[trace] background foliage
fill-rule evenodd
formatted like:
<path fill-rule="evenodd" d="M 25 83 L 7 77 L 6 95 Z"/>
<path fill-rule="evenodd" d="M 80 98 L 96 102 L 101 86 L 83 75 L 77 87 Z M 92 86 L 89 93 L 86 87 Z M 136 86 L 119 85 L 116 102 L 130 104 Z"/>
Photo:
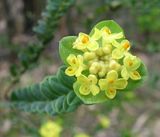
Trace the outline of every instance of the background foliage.
<path fill-rule="evenodd" d="M 139 0 L 86 0 L 62 0 L 48 0 L 49 5 L 45 9 L 46 1 L 32 0 L 2 0 L 0 3 L 0 73 L 0 98 L 2 102 L 7 101 L 6 96 L 14 89 L 39 82 L 47 75 L 52 75 L 47 79 L 51 79 L 53 74 L 57 71 L 58 66 L 61 64 L 58 53 L 58 42 L 64 35 L 74 35 L 81 31 L 88 33 L 93 26 L 100 20 L 113 19 L 119 23 L 124 29 L 129 40 L 132 40 L 132 52 L 137 55 L 146 63 L 149 70 L 149 79 L 144 86 L 133 92 L 120 94 L 117 101 L 116 99 L 100 105 L 88 106 L 81 106 L 76 112 L 61 116 L 55 117 L 51 117 L 47 115 L 42 115 L 30 114 L 13 110 L 1 108 L 0 111 L 0 121 L 1 125 L 0 132 L 0 136 L 5 137 L 12 137 L 20 136 L 24 137 L 33 136 L 37 137 L 40 136 L 39 129 L 49 118 L 62 124 L 63 130 L 61 136 L 64 137 L 71 137 L 82 132 L 88 133 L 91 137 L 136 137 L 159 137 L 159 130 L 160 121 L 159 116 L 160 112 L 159 105 L 160 95 L 159 91 L 160 87 L 160 77 L 159 73 L 160 63 L 160 58 L 159 54 L 160 50 L 160 43 L 159 39 L 160 35 L 160 28 L 159 24 L 160 14 L 160 2 L 157 0 L 150 1 L 146 0 L 137 1 Z M 102 116 L 109 118 L 110 123 L 109 127 L 104 127 L 101 120 Z M 33 32 L 32 30 L 33 26 L 37 26 Z M 41 11 L 44 10 L 42 18 L 41 16 Z M 42 20 L 37 24 L 38 19 Z M 38 37 L 34 37 L 36 33 Z M 41 84 L 45 83 L 46 79 Z M 11 69 L 11 75 L 9 72 Z M 29 107 L 33 108 L 34 106 Z"/>

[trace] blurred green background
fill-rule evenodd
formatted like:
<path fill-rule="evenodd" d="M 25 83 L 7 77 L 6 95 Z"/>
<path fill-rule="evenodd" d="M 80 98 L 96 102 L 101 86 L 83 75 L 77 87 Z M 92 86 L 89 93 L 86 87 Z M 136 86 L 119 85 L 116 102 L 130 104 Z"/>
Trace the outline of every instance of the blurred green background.
<path fill-rule="evenodd" d="M 34 42 L 36 39 L 32 29 L 37 23 L 46 4 L 46 0 L 0 0 L 0 98 L 1 102 L 7 100 L 6 96 L 12 89 L 25 86 L 41 81 L 45 76 L 54 74 L 62 63 L 58 53 L 58 42 L 64 35 L 76 35 L 80 32 L 84 32 L 88 33 L 93 26 L 95 24 L 99 21 L 113 19 L 121 25 L 125 32 L 126 37 L 131 41 L 132 45 L 131 51 L 142 59 L 148 67 L 149 75 L 148 79 L 143 86 L 135 91 L 126 93 L 121 93 L 120 97 L 102 104 L 87 106 L 82 105 L 76 112 L 53 117 L 46 115 L 40 115 L 21 112 L 17 110 L 11 110 L 7 108 L 0 108 L 0 137 L 40 137 L 39 131 L 42 125 L 48 120 L 56 121 L 62 128 L 61 137 L 73 137 L 80 133 L 84 133 L 91 137 L 159 137 L 160 135 L 160 83 L 160 0 L 154 0 L 151 1 L 147 0 L 76 0 L 74 3 L 61 19 L 58 26 L 54 32 L 54 37 L 41 54 L 38 61 L 35 61 L 31 67 L 15 82 L 11 84 L 12 80 L 11 74 L 13 65 L 19 63 L 19 55 L 23 50 L 27 48 L 28 42 Z"/>

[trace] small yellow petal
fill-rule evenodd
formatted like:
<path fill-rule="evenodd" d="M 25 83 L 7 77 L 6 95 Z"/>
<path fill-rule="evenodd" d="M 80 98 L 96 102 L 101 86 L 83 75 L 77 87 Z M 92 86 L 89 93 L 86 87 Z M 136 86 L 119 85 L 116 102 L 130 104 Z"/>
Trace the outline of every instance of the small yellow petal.
<path fill-rule="evenodd" d="M 86 84 L 82 84 L 84 85 L 81 85 L 79 90 L 80 94 L 85 95 L 89 95 L 90 93 L 90 89 L 88 85 Z"/>
<path fill-rule="evenodd" d="M 79 75 L 81 76 L 77 77 L 77 81 L 82 84 L 86 83 L 90 83 L 89 82 L 88 78 L 84 75 Z"/>
<path fill-rule="evenodd" d="M 74 66 L 77 64 L 77 59 L 75 55 L 71 54 L 67 57 L 67 61 L 69 65 Z"/>
<path fill-rule="evenodd" d="M 129 79 L 129 75 L 127 70 L 124 66 L 121 71 L 121 75 L 124 79 L 128 80 Z"/>
<path fill-rule="evenodd" d="M 80 65 L 78 66 L 83 65 L 83 56 L 79 55 L 77 57 L 78 62 L 77 60 L 77 65 Z"/>
<path fill-rule="evenodd" d="M 97 84 L 97 77 L 94 75 L 89 75 L 88 78 L 91 84 Z"/>
<path fill-rule="evenodd" d="M 105 91 L 106 96 L 110 99 L 113 99 L 116 95 L 116 89 L 112 88 L 109 88 L 109 89 Z"/>
<path fill-rule="evenodd" d="M 114 85 L 116 89 L 122 89 L 126 88 L 127 84 L 128 84 L 127 80 L 126 80 L 122 78 L 121 78 L 117 80 Z"/>
<path fill-rule="evenodd" d="M 90 86 L 90 90 L 93 96 L 96 96 L 100 91 L 99 87 L 93 84 Z"/>
<path fill-rule="evenodd" d="M 66 75 L 70 76 L 74 76 L 76 72 L 76 68 L 69 66 L 71 67 L 68 67 L 65 71 Z"/>
<path fill-rule="evenodd" d="M 130 74 L 130 78 L 134 80 L 140 80 L 141 78 L 141 77 L 138 71 L 134 71 L 129 73 Z"/>
<path fill-rule="evenodd" d="M 87 45 L 87 49 L 91 51 L 94 51 L 98 49 L 99 47 L 98 41 L 97 43 L 95 40 L 91 40 Z"/>
<path fill-rule="evenodd" d="M 77 77 L 81 75 L 81 74 L 84 69 L 82 66 L 79 66 L 76 71 L 75 76 Z"/>
<path fill-rule="evenodd" d="M 108 87 L 107 80 L 105 79 L 100 79 L 98 84 L 99 84 L 101 90 L 106 90 Z"/>
<path fill-rule="evenodd" d="M 124 36 L 122 32 L 118 33 L 114 33 L 109 35 L 105 37 L 106 41 L 108 41 L 110 43 L 114 42 L 115 40 L 123 38 Z"/>
<path fill-rule="evenodd" d="M 120 48 L 117 48 L 113 50 L 112 53 L 112 58 L 115 59 L 121 59 L 124 55 L 124 51 L 119 49 Z"/>
<path fill-rule="evenodd" d="M 120 39 L 124 37 L 124 36 L 123 32 L 119 32 L 121 33 L 115 33 L 111 34 L 112 39 Z"/>
<path fill-rule="evenodd" d="M 81 42 L 74 42 L 73 44 L 73 48 L 80 50 L 82 50 L 82 51 L 86 49 L 86 44 L 82 44 Z"/>
<path fill-rule="evenodd" d="M 109 84 L 113 84 L 117 79 L 118 77 L 118 73 L 114 70 L 112 70 L 108 72 L 107 77 L 107 81 Z"/>
<path fill-rule="evenodd" d="M 90 37 L 95 40 L 96 40 L 100 39 L 101 35 L 101 31 L 99 29 L 95 28 L 94 27 L 94 32 L 92 36 Z"/>
<path fill-rule="evenodd" d="M 101 30 L 101 31 L 103 35 L 107 35 L 111 34 L 111 30 L 107 27 L 103 27 Z"/>
<path fill-rule="evenodd" d="M 113 46 L 117 48 L 118 48 L 122 45 L 120 43 L 115 40 L 113 40 L 112 43 Z"/>

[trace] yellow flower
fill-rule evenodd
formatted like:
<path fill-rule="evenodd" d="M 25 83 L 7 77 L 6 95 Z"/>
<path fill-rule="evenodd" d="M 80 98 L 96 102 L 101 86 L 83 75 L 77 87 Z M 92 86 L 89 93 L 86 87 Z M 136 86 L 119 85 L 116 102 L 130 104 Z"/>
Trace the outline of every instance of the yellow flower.
<path fill-rule="evenodd" d="M 113 44 L 117 41 L 116 40 L 120 39 L 124 37 L 123 32 L 116 33 L 112 33 L 111 31 L 108 27 L 104 27 L 101 29 L 102 41 L 102 46 L 105 46 L 109 44 L 115 45 Z"/>
<path fill-rule="evenodd" d="M 69 76 L 75 76 L 73 75 L 78 76 L 80 76 L 82 71 L 85 69 L 85 65 L 83 63 L 83 57 L 80 55 L 79 55 L 76 57 L 75 55 L 71 54 L 67 57 L 67 61 L 70 66 L 65 70 L 65 73 Z"/>
<path fill-rule="evenodd" d="M 84 133 L 80 133 L 74 136 L 75 137 L 90 137 L 90 136 Z"/>
<path fill-rule="evenodd" d="M 42 126 L 40 129 L 40 135 L 43 137 L 60 137 L 60 134 L 62 130 L 61 126 L 56 123 L 52 121 L 49 121 L 43 125 Z"/>
<path fill-rule="evenodd" d="M 114 49 L 112 53 L 112 57 L 115 59 L 120 59 L 127 53 L 130 48 L 130 42 L 127 40 L 123 40 L 119 45 L 118 41 L 116 44 L 114 44 L 116 48 Z"/>
<path fill-rule="evenodd" d="M 117 71 L 113 70 L 112 70 L 108 72 L 106 79 L 100 79 L 99 81 L 99 85 L 101 89 L 101 90 L 105 90 L 105 93 L 108 98 L 113 99 L 115 97 L 116 93 L 116 89 L 122 89 L 126 88 L 128 82 L 124 79 L 122 78 L 118 78 L 118 74 Z"/>
<path fill-rule="evenodd" d="M 94 31 L 93 35 L 90 36 L 95 40 L 99 40 L 101 37 L 101 31 L 99 29 L 95 28 L 94 27 Z"/>
<path fill-rule="evenodd" d="M 84 50 L 88 49 L 90 51 L 94 51 L 99 48 L 99 45 L 97 41 L 95 41 L 97 40 L 84 33 L 79 33 L 79 35 L 75 42 L 73 44 L 73 48 L 84 51 Z"/>
<path fill-rule="evenodd" d="M 132 54 L 127 54 L 123 61 L 124 66 L 122 68 L 121 74 L 124 79 L 128 80 L 130 78 L 133 80 L 137 80 L 141 79 L 141 77 L 138 71 L 137 70 L 140 66 L 141 64 L 140 59 L 135 56 L 131 55 Z"/>
<path fill-rule="evenodd" d="M 94 75 L 90 75 L 87 77 L 83 75 L 80 75 L 77 79 L 77 80 L 80 84 L 81 85 L 79 90 L 80 94 L 85 95 L 89 95 L 91 92 L 93 96 L 97 95 L 100 91 L 99 87 L 95 84 L 97 84 L 97 77 Z"/>

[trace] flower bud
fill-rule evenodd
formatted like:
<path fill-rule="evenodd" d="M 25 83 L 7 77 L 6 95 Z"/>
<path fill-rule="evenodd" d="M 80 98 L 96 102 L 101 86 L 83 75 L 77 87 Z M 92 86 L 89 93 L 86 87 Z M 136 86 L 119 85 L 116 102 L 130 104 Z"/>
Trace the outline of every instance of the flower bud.
<path fill-rule="evenodd" d="M 100 71 L 98 74 L 99 77 L 101 78 L 105 76 L 107 74 L 103 71 Z"/>
<path fill-rule="evenodd" d="M 88 78 L 91 84 L 94 83 L 92 84 L 97 84 L 97 77 L 94 75 L 89 75 Z"/>
<path fill-rule="evenodd" d="M 107 61 L 107 63 L 110 59 L 110 56 L 107 55 L 103 57 L 105 62 Z"/>
<path fill-rule="evenodd" d="M 101 62 L 100 64 L 101 68 L 98 74 L 100 76 L 98 77 L 102 77 L 101 78 L 105 76 L 107 71 L 106 66 L 104 63 L 105 62 Z"/>
<path fill-rule="evenodd" d="M 89 61 L 88 63 L 89 67 L 95 62 L 98 62 L 98 58 L 96 58 L 94 59 Z"/>
<path fill-rule="evenodd" d="M 93 62 L 90 67 L 89 70 L 91 74 L 97 74 L 100 68 L 99 63 L 97 62 Z"/>
<path fill-rule="evenodd" d="M 106 46 L 102 48 L 102 49 L 105 54 L 110 54 L 112 50 L 112 49 L 111 45 L 106 45 Z"/>
<path fill-rule="evenodd" d="M 100 78 L 105 77 L 106 73 L 106 71 L 101 70 L 98 74 L 98 75 Z"/>
<path fill-rule="evenodd" d="M 112 70 L 119 70 L 120 68 L 120 64 L 118 64 L 115 60 L 111 60 L 109 64 L 109 68 Z"/>
<path fill-rule="evenodd" d="M 96 54 L 93 52 L 85 52 L 84 55 L 84 59 L 88 61 L 96 58 Z"/>
<path fill-rule="evenodd" d="M 100 48 L 96 50 L 96 55 L 100 56 L 100 57 L 104 55 L 104 53 L 102 49 L 103 48 Z"/>

